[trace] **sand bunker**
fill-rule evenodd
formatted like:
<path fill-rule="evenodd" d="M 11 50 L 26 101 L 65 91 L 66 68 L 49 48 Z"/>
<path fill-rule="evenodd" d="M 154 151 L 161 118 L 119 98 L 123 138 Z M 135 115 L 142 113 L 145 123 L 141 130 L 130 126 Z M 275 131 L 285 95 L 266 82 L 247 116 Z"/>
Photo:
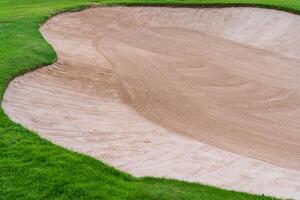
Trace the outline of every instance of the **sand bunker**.
<path fill-rule="evenodd" d="M 43 26 L 41 30 L 45 38 L 54 46 L 59 58 L 56 64 L 29 73 L 14 80 L 7 89 L 2 106 L 12 119 L 37 132 L 43 137 L 55 143 L 79 152 L 88 154 L 136 176 L 161 176 L 211 184 L 230 189 L 288 197 L 300 198 L 300 33 L 300 16 L 278 11 L 252 8 L 193 9 L 187 8 L 113 7 L 115 8 L 93 8 L 81 12 L 64 14 L 54 17 Z"/>

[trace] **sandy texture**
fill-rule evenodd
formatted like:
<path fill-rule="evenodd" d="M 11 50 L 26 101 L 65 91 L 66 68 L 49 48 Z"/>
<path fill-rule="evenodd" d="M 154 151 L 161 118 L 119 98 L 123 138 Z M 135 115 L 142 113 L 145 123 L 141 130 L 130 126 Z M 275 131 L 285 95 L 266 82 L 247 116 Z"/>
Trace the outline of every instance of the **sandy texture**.
<path fill-rule="evenodd" d="M 300 46 L 300 17 L 280 11 L 250 8 L 201 9 L 179 8 L 126 8 L 117 7 L 113 8 L 95 8 L 80 12 L 60 15 L 51 19 L 41 29 L 47 40 L 54 46 L 59 58 L 56 64 L 27 74 L 14 80 L 7 89 L 2 106 L 12 119 L 37 132 L 43 137 L 63 146 L 95 157 L 137 176 L 161 176 L 212 184 L 226 188 L 286 197 L 300 198 Z"/>

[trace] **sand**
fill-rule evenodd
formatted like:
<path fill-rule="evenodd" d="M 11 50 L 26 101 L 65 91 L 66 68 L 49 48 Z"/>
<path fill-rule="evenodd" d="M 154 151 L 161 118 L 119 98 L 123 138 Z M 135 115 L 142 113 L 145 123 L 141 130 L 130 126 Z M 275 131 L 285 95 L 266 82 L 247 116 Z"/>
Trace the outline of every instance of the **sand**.
<path fill-rule="evenodd" d="M 15 121 L 36 132 L 44 138 L 64 147 L 93 156 L 117 168 L 138 176 L 158 176 L 211 184 L 224 188 L 283 197 L 300 198 L 300 33 L 300 16 L 278 11 L 254 8 L 193 9 L 189 8 L 127 7 L 115 7 L 111 8 L 92 8 L 81 12 L 62 14 L 52 18 L 40 29 L 44 36 L 55 49 L 58 55 L 57 63 L 26 74 L 13 80 L 6 91 L 2 105 L 6 113 Z"/>

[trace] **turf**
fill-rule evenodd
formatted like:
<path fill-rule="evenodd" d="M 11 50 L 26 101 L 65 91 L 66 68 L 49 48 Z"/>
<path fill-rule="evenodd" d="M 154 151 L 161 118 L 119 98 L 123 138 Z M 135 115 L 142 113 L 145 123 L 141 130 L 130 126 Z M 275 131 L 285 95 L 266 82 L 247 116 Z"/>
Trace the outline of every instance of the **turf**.
<path fill-rule="evenodd" d="M 102 162 L 86 156 L 66 150 L 42 139 L 36 134 L 11 121 L 5 114 L 1 107 L 0 112 L 0 199 L 7 200 L 14 199 L 223 199 L 270 199 L 270 197 L 259 196 L 237 192 L 224 190 L 200 184 L 187 183 L 181 181 L 153 178 L 136 178 L 108 166 Z M 38 30 L 41 24 L 51 16 L 62 11 L 81 9 L 97 3 L 85 0 L 0 0 L 0 101 L 10 80 L 17 76 L 41 66 L 53 63 L 56 59 L 56 54 L 50 45 L 46 43 Z M 300 2 L 296 0 L 142 0 L 106 0 L 99 2 L 103 5 L 161 5 L 184 6 L 250 6 L 269 7 L 300 13 Z"/>

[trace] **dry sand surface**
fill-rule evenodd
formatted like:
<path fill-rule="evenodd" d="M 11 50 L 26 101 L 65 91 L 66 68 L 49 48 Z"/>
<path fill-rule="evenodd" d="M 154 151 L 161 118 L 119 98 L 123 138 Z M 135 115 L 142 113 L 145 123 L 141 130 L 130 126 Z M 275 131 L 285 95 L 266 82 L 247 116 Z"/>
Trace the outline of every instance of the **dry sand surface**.
<path fill-rule="evenodd" d="M 52 18 L 41 29 L 44 36 L 54 47 L 58 55 L 58 62 L 51 66 L 42 68 L 15 79 L 9 86 L 5 94 L 2 106 L 12 119 L 37 132 L 44 138 L 70 149 L 90 155 L 136 176 L 160 176 L 211 184 L 225 188 L 284 197 L 300 198 L 300 20 L 300 16 L 279 11 L 251 8 L 194 9 L 188 8 L 114 7 L 112 8 L 93 8 L 81 12 L 64 14 Z"/>

